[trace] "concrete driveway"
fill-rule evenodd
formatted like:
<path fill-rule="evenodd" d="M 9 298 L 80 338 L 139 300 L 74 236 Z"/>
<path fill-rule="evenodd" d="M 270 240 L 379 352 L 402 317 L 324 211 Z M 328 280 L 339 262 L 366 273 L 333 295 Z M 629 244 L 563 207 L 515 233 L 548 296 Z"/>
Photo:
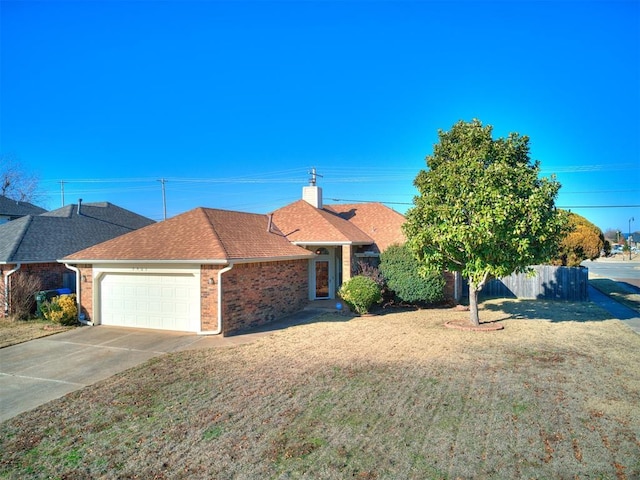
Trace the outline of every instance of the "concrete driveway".
<path fill-rule="evenodd" d="M 151 358 L 171 352 L 190 349 L 232 346 L 249 343 L 274 331 L 309 321 L 329 309 L 325 306 L 316 305 L 279 321 L 245 333 L 228 337 L 216 336 L 202 336 L 190 333 L 104 326 L 84 327 L 0 349 L 0 422 L 79 389 L 92 384 L 140 364 Z"/>
<path fill-rule="evenodd" d="M 230 345 L 245 343 L 254 339 L 253 334 L 234 337 L 207 337 L 186 333 L 101 326 L 84 327 L 0 349 L 0 422 L 76 390 L 104 379 L 162 354 L 188 349 Z"/>

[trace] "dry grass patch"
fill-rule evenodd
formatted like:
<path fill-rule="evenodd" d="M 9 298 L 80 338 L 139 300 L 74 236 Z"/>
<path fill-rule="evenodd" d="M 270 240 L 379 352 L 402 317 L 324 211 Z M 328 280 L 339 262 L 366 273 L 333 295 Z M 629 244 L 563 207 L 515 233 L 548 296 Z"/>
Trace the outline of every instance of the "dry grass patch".
<path fill-rule="evenodd" d="M 7 318 L 0 318 L 0 348 L 28 341 L 34 339 L 47 336 L 74 328 L 72 327 L 64 326 L 43 320 L 38 319 L 24 320 L 16 320 L 9 317 Z"/>
<path fill-rule="evenodd" d="M 505 323 L 505 330 L 486 334 L 442 328 L 444 323 L 469 314 L 452 310 L 423 310 L 349 319 L 331 313 L 319 321 L 277 332 L 250 345 L 178 353 L 156 358 L 150 362 L 0 424 L 0 474 L 7 478 L 320 478 L 401 479 L 568 478 L 633 479 L 640 475 L 640 336 L 590 303 L 582 304 L 497 300 L 485 302 L 480 318 Z"/>

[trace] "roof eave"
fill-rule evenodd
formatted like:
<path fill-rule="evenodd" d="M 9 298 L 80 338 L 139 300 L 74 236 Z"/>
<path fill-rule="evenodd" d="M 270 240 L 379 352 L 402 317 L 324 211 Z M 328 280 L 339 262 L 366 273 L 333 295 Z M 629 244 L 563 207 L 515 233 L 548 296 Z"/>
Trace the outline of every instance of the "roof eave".
<path fill-rule="evenodd" d="M 25 260 L 18 259 L 14 259 L 12 260 L 2 260 L 0 261 L 0 265 L 14 264 L 18 264 L 18 263 L 23 265 L 30 264 L 53 263 L 55 263 L 59 261 L 55 259 Z"/>
<path fill-rule="evenodd" d="M 371 245 L 376 242 L 370 241 L 312 241 L 306 240 L 304 241 L 298 241 L 292 242 L 294 245 L 301 246 L 311 245 L 316 246 L 337 246 L 360 245 Z"/>
<path fill-rule="evenodd" d="M 280 261 L 297 260 L 307 260 L 316 257 L 311 251 L 309 255 L 306 254 L 285 256 L 265 257 L 255 257 L 235 258 L 229 259 L 228 263 L 237 264 L 251 263 L 270 262 Z"/>
<path fill-rule="evenodd" d="M 60 259 L 56 262 L 67 264 L 161 264 L 196 264 L 201 265 L 205 264 L 212 265 L 221 265 L 266 262 L 307 259 L 313 258 L 314 254 L 309 251 L 309 255 L 305 254 L 282 256 L 258 257 L 246 257 L 222 259 L 151 259 L 129 259 L 125 260 L 93 259 Z"/>
<path fill-rule="evenodd" d="M 181 264 L 201 264 L 226 265 L 231 261 L 223 259 L 216 260 L 210 259 L 116 259 L 64 259 L 58 259 L 57 262 L 67 264 L 94 264 L 98 263 L 103 264 Z"/>

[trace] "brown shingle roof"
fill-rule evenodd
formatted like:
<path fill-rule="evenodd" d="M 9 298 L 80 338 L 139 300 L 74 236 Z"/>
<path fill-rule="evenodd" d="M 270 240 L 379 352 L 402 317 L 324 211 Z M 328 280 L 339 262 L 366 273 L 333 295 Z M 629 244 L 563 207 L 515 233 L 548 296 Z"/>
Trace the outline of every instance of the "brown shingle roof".
<path fill-rule="evenodd" d="M 366 234 L 373 238 L 380 252 L 384 251 L 387 247 L 393 244 L 402 244 L 407 242 L 402 230 L 402 226 L 405 221 L 405 216 L 380 203 L 361 203 L 359 204 L 343 204 L 325 205 L 325 209 L 334 212 L 344 219 L 355 225 Z"/>
<path fill-rule="evenodd" d="M 283 233 L 289 241 L 301 244 L 310 244 L 327 243 L 364 245 L 372 244 L 374 240 L 355 225 L 342 218 L 335 213 L 324 209 L 318 209 L 303 200 L 299 200 L 277 210 L 273 214 L 273 221 Z"/>
<path fill-rule="evenodd" d="M 265 215 L 204 208 L 196 208 L 188 212 L 97 245 L 65 257 L 67 261 L 97 260 L 110 261 L 116 260 L 143 261 L 183 260 L 216 261 L 251 260 L 313 256 L 311 252 L 291 244 L 273 224 L 269 230 L 269 217 Z"/>

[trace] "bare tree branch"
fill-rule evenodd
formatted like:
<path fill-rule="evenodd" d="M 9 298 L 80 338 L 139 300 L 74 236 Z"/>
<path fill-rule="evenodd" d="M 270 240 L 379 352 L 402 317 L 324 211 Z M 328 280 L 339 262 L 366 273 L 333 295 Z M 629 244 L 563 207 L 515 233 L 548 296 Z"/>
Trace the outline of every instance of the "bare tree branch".
<path fill-rule="evenodd" d="M 29 202 L 33 203 L 40 196 L 39 185 L 39 179 L 37 175 L 27 172 L 15 157 L 8 155 L 0 155 L 0 195 L 19 201 Z"/>

